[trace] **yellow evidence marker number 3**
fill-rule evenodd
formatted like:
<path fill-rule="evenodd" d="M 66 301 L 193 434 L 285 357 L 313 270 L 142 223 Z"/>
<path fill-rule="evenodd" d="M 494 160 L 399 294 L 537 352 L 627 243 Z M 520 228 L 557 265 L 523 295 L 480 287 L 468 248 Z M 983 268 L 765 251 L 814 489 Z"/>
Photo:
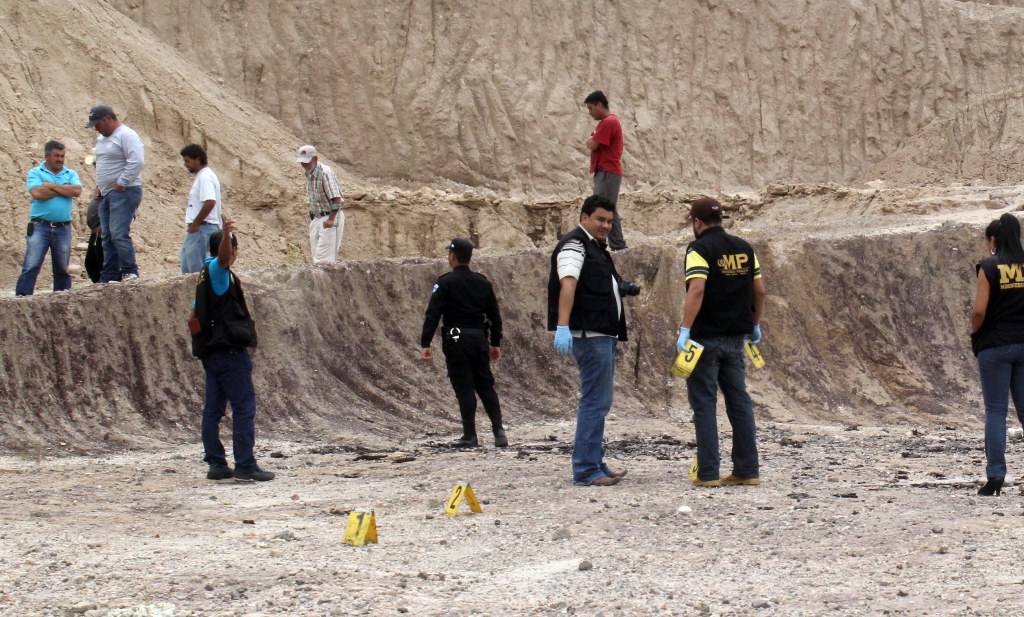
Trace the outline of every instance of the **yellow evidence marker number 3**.
<path fill-rule="evenodd" d="M 369 542 L 378 543 L 375 516 L 373 509 L 367 509 L 357 508 L 350 512 L 343 538 L 343 544 L 347 544 L 355 546 L 361 546 Z"/>
<path fill-rule="evenodd" d="M 449 499 L 446 504 L 445 510 L 445 514 L 449 516 L 456 516 L 460 505 L 464 498 L 473 513 L 482 513 L 482 509 L 471 486 L 466 482 L 458 482 L 454 488 Z"/>

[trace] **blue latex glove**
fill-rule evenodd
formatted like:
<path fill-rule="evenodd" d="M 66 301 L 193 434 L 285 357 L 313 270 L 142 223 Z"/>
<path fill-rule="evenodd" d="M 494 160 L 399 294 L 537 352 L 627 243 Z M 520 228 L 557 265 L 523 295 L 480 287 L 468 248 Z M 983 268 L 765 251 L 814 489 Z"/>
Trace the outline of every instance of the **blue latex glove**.
<path fill-rule="evenodd" d="M 754 325 L 753 332 L 752 336 L 747 337 L 750 342 L 756 345 L 760 343 L 762 339 L 762 335 L 760 325 Z"/>
<path fill-rule="evenodd" d="M 556 329 L 554 341 L 554 346 L 557 352 L 563 355 L 568 355 L 572 347 L 572 336 L 568 326 L 557 326 Z"/>
<path fill-rule="evenodd" d="M 688 340 L 690 336 L 690 328 L 681 327 L 679 330 L 679 335 L 676 344 L 676 348 L 677 354 L 682 352 L 685 347 Z"/>

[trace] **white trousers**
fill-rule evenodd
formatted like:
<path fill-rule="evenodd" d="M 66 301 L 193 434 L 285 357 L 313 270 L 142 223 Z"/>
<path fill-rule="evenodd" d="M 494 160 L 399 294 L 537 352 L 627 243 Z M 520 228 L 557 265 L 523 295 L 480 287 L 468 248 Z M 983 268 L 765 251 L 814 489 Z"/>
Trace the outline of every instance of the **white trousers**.
<path fill-rule="evenodd" d="M 324 228 L 324 222 L 330 218 L 326 215 L 311 220 L 309 228 L 309 235 L 312 258 L 314 263 L 336 262 L 344 229 L 345 219 L 344 213 L 339 209 L 332 227 Z"/>

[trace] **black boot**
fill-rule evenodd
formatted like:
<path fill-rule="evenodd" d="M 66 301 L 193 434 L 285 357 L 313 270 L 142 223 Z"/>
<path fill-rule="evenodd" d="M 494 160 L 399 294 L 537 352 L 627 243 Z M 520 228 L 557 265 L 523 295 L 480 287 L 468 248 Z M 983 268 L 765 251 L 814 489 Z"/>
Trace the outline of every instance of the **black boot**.
<path fill-rule="evenodd" d="M 501 427 L 494 432 L 494 443 L 496 447 L 503 448 L 507 448 L 509 444 L 508 439 L 505 432 Z"/>
<path fill-rule="evenodd" d="M 464 435 L 464 436 L 450 445 L 454 448 L 466 449 L 479 448 L 478 438 L 474 435 L 468 436 Z"/>
<path fill-rule="evenodd" d="M 984 486 L 980 488 L 977 494 L 981 496 L 986 496 L 1001 495 L 1001 491 L 1004 480 L 1003 476 L 996 478 L 989 478 Z"/>

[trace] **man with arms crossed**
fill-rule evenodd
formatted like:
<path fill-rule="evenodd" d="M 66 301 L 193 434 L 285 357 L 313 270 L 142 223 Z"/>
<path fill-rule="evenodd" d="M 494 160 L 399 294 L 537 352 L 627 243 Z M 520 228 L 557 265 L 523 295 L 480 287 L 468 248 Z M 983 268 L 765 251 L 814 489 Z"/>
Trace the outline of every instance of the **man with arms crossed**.
<path fill-rule="evenodd" d="M 584 102 L 592 118 L 598 121 L 598 125 L 592 133 L 586 144 L 591 153 L 590 160 L 590 171 L 593 175 L 594 194 L 607 198 L 616 207 L 623 174 L 621 159 L 623 148 L 623 135 L 620 121 L 615 114 L 610 113 L 608 101 L 604 93 L 599 90 L 588 95 Z M 627 248 L 623 235 L 620 216 L 617 209 L 614 214 L 613 226 L 608 238 L 608 243 L 613 252 Z"/>
<path fill-rule="evenodd" d="M 33 295 L 36 281 L 47 251 L 50 251 L 54 291 L 69 290 L 72 285 L 72 279 L 68 272 L 71 249 L 71 229 L 72 199 L 81 195 L 82 189 L 78 173 L 64 166 L 65 148 L 61 142 L 50 140 L 44 146 L 44 162 L 29 171 L 27 177 L 27 189 L 32 198 L 27 237 L 27 246 L 22 271 L 18 279 L 15 292 L 17 296 Z"/>

